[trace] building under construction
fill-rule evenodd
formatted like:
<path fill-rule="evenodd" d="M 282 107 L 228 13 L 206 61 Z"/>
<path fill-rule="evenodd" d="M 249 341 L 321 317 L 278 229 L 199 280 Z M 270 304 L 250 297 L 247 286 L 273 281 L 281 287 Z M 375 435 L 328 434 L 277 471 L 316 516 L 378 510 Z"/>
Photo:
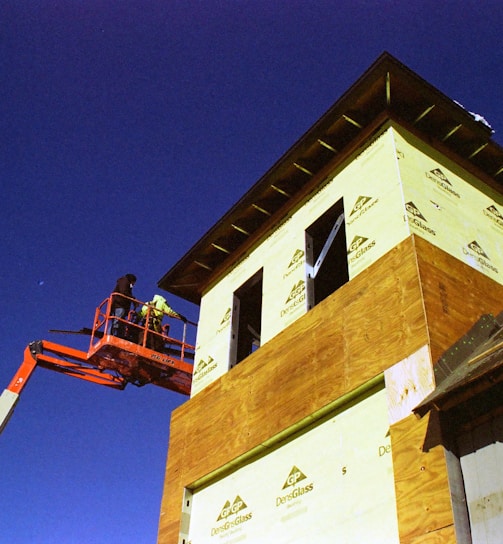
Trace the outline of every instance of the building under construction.
<path fill-rule="evenodd" d="M 491 140 L 492 130 L 484 119 L 454 102 L 388 54 L 383 54 L 303 137 L 301 138 L 158 283 L 161 288 L 201 306 L 190 399 L 171 414 L 170 441 L 158 536 L 159 544 L 268 543 L 424 544 L 429 543 L 500 543 L 503 532 L 503 419 L 502 415 L 503 331 L 498 317 L 503 308 L 503 149 Z"/>

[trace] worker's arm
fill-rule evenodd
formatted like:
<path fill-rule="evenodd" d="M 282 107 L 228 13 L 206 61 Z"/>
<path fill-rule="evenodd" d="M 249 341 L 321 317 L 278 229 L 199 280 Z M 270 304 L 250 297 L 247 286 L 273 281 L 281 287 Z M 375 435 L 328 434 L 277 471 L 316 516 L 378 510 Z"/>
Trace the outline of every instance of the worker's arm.
<path fill-rule="evenodd" d="M 174 317 L 186 321 L 186 319 L 180 314 L 173 309 L 165 302 L 163 302 L 161 306 L 157 306 L 162 312 L 171 317 Z"/>

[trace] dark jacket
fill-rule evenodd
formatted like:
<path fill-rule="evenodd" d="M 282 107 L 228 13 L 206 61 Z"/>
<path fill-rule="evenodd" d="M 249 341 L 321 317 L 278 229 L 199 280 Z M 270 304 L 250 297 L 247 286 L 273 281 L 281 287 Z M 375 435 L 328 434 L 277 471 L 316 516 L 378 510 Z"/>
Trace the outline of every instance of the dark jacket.
<path fill-rule="evenodd" d="M 119 293 L 127 296 L 132 298 L 133 296 L 130 280 L 126 276 L 122 276 L 124 277 L 119 278 L 114 289 L 114 293 Z M 125 298 L 115 295 L 112 301 L 112 311 L 117 308 L 125 308 L 128 312 L 131 306 L 131 302 L 129 299 Z"/>

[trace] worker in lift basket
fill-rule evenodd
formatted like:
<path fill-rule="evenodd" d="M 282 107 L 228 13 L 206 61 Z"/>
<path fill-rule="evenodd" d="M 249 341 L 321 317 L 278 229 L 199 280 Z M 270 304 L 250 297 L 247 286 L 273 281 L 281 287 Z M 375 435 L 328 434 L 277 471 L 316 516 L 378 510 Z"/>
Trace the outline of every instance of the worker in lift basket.
<path fill-rule="evenodd" d="M 163 332 L 162 320 L 165 314 L 171 317 L 177 318 L 187 322 L 186 318 L 171 308 L 168 304 L 165 298 L 161 295 L 154 295 L 152 301 L 146 303 L 141 309 L 138 314 L 141 322 L 145 322 L 148 313 L 148 323 L 145 323 L 147 337 L 146 346 L 157 351 L 161 350 L 164 344 L 162 337 L 160 336 Z M 164 325 L 164 332 L 166 335 L 169 330 L 169 325 Z M 149 329 L 158 334 L 148 334 L 148 330 Z M 148 311 L 150 306 L 150 314 Z"/>
<path fill-rule="evenodd" d="M 111 334 L 123 338 L 125 334 L 125 322 L 120 320 L 127 319 L 129 311 L 131 307 L 133 295 L 132 289 L 135 284 L 137 279 L 134 274 L 127 274 L 117 280 L 112 296 L 110 315 L 114 317 L 111 328 Z"/>

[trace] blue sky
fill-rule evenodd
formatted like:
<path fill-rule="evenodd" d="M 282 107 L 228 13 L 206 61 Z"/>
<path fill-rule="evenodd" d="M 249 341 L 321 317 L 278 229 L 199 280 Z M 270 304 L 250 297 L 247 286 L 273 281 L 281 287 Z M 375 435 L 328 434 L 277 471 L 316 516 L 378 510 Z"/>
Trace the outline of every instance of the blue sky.
<path fill-rule="evenodd" d="M 51 334 L 48 329 L 78 329 L 92 324 L 95 307 L 109 294 L 119 276 L 131 272 L 137 275 L 136 297 L 147 300 L 156 292 L 157 281 L 317 119 L 330 107 L 385 49 L 428 81 L 473 112 L 483 115 L 496 132 L 494 139 L 502 145 L 503 13 L 500 0 L 479 1 L 275 0 L 155 0 L 113 2 L 109 0 L 4 0 L 0 8 L 0 168 L 1 294 L 0 390 L 7 386 L 21 362 L 24 348 L 31 340 L 46 339 L 87 350 L 87 339 Z M 24 391 L 13 418 L 0 438 L 0 536 L 8 544 L 148 544 L 156 542 L 171 411 L 185 400 L 183 396 L 152 386 L 115 391 L 38 368 Z M 198 307 L 168 295 L 170 304 L 196 322 Z"/>

